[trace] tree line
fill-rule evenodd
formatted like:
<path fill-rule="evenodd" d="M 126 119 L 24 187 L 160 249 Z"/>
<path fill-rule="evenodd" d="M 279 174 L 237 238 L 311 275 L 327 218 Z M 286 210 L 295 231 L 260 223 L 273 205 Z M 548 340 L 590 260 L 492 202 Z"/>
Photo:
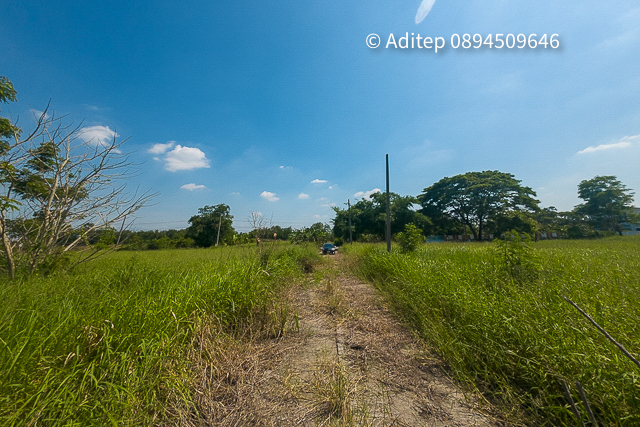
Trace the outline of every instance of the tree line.
<path fill-rule="evenodd" d="M 476 240 L 486 239 L 488 235 L 498 236 L 513 231 L 534 235 L 538 233 L 560 233 L 569 238 L 581 238 L 601 236 L 616 233 L 622 235 L 623 224 L 637 222 L 638 218 L 633 209 L 633 192 L 614 176 L 599 176 L 580 182 L 578 186 L 578 195 L 584 202 L 567 212 L 559 212 L 555 207 L 541 208 L 535 192 L 529 187 L 525 186 L 511 174 L 498 171 L 471 172 L 444 178 L 426 188 L 418 196 L 402 196 L 390 193 L 390 210 L 392 234 L 403 232 L 409 223 L 421 230 L 423 235 L 470 235 Z M 376 193 L 369 198 L 360 200 L 349 208 L 334 207 L 333 233 L 335 237 L 347 241 L 351 232 L 354 241 L 382 241 L 385 237 L 386 205 L 386 194 Z"/>
<path fill-rule="evenodd" d="M 265 218 L 258 212 L 251 212 L 246 222 L 253 229 L 248 232 L 237 232 L 233 226 L 233 216 L 228 205 L 224 204 L 208 205 L 198 209 L 198 213 L 189 219 L 187 228 L 179 230 L 131 231 L 124 231 L 122 238 L 122 248 L 129 250 L 146 250 L 200 247 L 206 248 L 221 245 L 256 244 L 266 241 L 289 241 L 293 243 L 312 242 L 323 242 L 332 238 L 332 231 L 330 225 L 319 222 L 307 227 L 295 229 L 278 225 L 273 225 L 269 219 Z M 113 241 L 115 234 L 112 229 L 110 233 Z"/>

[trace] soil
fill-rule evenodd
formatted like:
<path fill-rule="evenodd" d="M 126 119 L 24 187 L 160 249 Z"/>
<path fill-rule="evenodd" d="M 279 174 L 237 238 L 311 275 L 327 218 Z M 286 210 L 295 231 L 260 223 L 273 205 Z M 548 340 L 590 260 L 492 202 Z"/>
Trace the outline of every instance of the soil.
<path fill-rule="evenodd" d="M 433 354 L 397 320 L 373 287 L 348 274 L 341 255 L 326 256 L 320 271 L 310 274 L 308 283 L 295 287 L 290 294 L 290 310 L 280 315 L 287 319 L 288 328 L 282 337 L 267 339 L 226 339 L 225 347 L 234 351 L 217 354 L 206 354 L 207 342 L 223 339 L 204 331 L 200 337 L 197 405 L 188 416 L 181 416 L 181 425 L 222 426 L 496 426 L 504 424 L 490 415 L 488 404 L 480 407 L 478 398 L 472 393 L 465 393 L 447 376 L 445 364 Z"/>

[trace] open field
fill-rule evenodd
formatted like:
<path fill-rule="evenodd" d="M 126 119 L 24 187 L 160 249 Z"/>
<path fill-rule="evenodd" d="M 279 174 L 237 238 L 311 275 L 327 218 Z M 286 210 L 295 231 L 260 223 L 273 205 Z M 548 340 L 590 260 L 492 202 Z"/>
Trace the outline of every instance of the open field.
<path fill-rule="evenodd" d="M 414 254 L 386 253 L 383 247 L 359 246 L 345 248 L 349 255 L 356 257 L 358 274 L 374 282 L 394 307 L 395 312 L 446 360 L 456 378 L 480 390 L 488 400 L 502 408 L 510 422 L 538 425 L 576 425 L 577 421 L 568 404 L 560 381 L 566 381 L 584 421 L 589 422 L 574 382 L 580 381 L 599 425 L 640 425 L 640 370 L 560 296 L 565 294 L 588 313 L 615 338 L 637 357 L 640 352 L 640 240 L 637 236 L 589 241 L 544 241 L 530 244 L 530 248 L 493 244 L 429 244 Z"/>
<path fill-rule="evenodd" d="M 70 273 L 0 283 L 0 425 L 161 425 L 197 413 L 193 406 L 194 343 L 203 329 L 214 330 L 230 337 L 242 334 L 277 336 L 293 317 L 280 295 L 296 280 L 303 278 L 305 269 L 319 259 L 316 248 L 286 245 L 264 246 L 260 248 L 244 247 L 211 249 L 114 253 L 92 264 L 83 265 Z M 212 353 L 220 349 L 208 348 Z"/>
<path fill-rule="evenodd" d="M 564 294 L 578 304 L 635 356 L 640 348 L 640 238 L 613 238 L 593 241 L 546 241 L 527 245 L 485 243 L 424 245 L 414 254 L 387 253 L 381 245 L 343 246 L 341 255 L 320 260 L 317 247 L 284 244 L 192 250 L 118 252 L 68 273 L 0 283 L 0 425 L 202 425 L 225 425 L 230 420 L 252 420 L 262 425 L 287 425 L 286 419 L 305 425 L 390 425 L 405 416 L 407 425 L 446 422 L 462 426 L 471 417 L 475 422 L 516 425 L 577 425 L 560 383 L 565 380 L 585 422 L 587 417 L 575 384 L 580 381 L 600 425 L 640 425 L 640 370 L 559 295 Z M 385 314 L 387 304 L 444 362 L 451 375 L 486 398 L 485 404 L 470 393 L 468 401 L 443 375 L 438 362 Z M 351 270 L 376 284 L 385 302 L 349 275 Z M 336 387 L 343 377 L 349 380 L 344 397 Z M 338 351 L 330 358 L 324 348 Z"/>

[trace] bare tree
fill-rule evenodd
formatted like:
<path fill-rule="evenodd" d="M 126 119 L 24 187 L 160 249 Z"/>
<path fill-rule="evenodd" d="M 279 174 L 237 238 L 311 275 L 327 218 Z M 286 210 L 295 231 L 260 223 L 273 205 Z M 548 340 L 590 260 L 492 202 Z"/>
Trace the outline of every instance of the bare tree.
<path fill-rule="evenodd" d="M 45 265 L 54 266 L 72 250 L 88 240 L 92 233 L 108 228 L 117 228 L 116 245 L 120 242 L 120 236 L 130 222 L 133 213 L 145 205 L 155 195 L 148 192 L 127 192 L 125 181 L 135 175 L 133 165 L 121 150 L 122 144 L 127 140 L 117 141 L 115 135 L 110 141 L 100 140 L 88 140 L 80 127 L 65 126 L 59 118 L 49 117 L 46 109 L 39 117 L 35 130 L 24 139 L 20 139 L 19 131 L 14 133 L 14 141 L 1 154 L 0 174 L 2 178 L 0 198 L 0 234 L 2 238 L 1 250 L 9 277 L 14 277 L 17 263 L 31 273 Z M 79 251 L 76 263 L 84 262 L 94 257 L 98 251 Z"/>
<path fill-rule="evenodd" d="M 255 235 L 256 244 L 260 245 L 260 238 L 264 238 L 266 230 L 271 226 L 272 221 L 265 218 L 261 212 L 253 211 L 251 212 L 247 220 L 253 231 Z"/>

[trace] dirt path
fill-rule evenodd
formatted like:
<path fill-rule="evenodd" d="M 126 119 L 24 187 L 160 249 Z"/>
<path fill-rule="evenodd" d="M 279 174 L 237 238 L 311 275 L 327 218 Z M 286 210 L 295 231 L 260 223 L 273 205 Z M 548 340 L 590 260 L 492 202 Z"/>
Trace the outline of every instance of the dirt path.
<path fill-rule="evenodd" d="M 277 340 L 252 342 L 248 344 L 236 343 L 234 352 L 221 358 L 212 355 L 213 362 L 201 368 L 210 374 L 203 375 L 200 387 L 199 416 L 184 421 L 183 425 L 268 426 L 489 426 L 500 425 L 474 407 L 473 398 L 466 398 L 443 373 L 442 364 L 425 350 L 394 317 L 372 287 L 347 274 L 339 255 L 334 257 L 325 256 L 326 265 L 313 283 L 293 290 L 291 294 L 294 331 Z"/>

